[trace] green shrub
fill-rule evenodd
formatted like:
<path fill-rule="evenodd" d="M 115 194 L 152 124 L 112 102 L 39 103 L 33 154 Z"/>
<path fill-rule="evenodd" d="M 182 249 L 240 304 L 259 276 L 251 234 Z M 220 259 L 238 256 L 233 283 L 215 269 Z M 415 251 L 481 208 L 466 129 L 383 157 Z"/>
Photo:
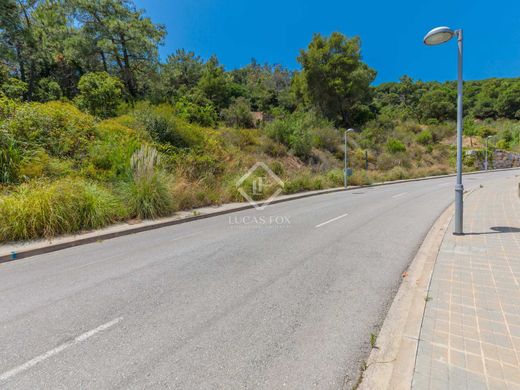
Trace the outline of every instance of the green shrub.
<path fill-rule="evenodd" d="M 476 135 L 477 135 L 484 139 L 488 137 L 488 136 L 492 136 L 496 134 L 497 132 L 497 130 L 488 126 L 484 125 L 477 128 Z"/>
<path fill-rule="evenodd" d="M 295 155 L 303 159 L 307 158 L 310 154 L 312 149 L 312 137 L 309 131 L 305 128 L 298 128 L 290 135 L 290 145 L 291 149 Z"/>
<path fill-rule="evenodd" d="M 336 128 L 331 126 L 329 127 L 321 127 L 317 128 L 312 131 L 313 142 L 313 146 L 320 149 L 324 149 L 334 153 L 338 150 L 338 147 L 341 143 L 341 138 L 340 134 Z"/>
<path fill-rule="evenodd" d="M 0 184 L 12 184 L 18 182 L 19 172 L 19 168 L 21 160 L 21 152 L 12 137 L 4 130 L 0 129 Z"/>
<path fill-rule="evenodd" d="M 148 105 L 144 105 L 133 112 L 133 115 L 136 119 L 145 129 L 154 140 L 160 143 L 166 143 L 179 148 L 191 148 L 199 146 L 205 146 L 208 142 L 207 129 L 203 129 L 193 124 L 190 124 L 175 116 L 174 109 L 168 105 L 165 104 L 155 107 Z"/>
<path fill-rule="evenodd" d="M 251 106 L 249 100 L 243 97 L 237 97 L 228 108 L 222 111 L 222 116 L 226 124 L 231 127 L 244 128 L 250 128 L 254 127 L 253 118 L 251 112 Z"/>
<path fill-rule="evenodd" d="M 227 128 L 221 130 L 220 134 L 225 143 L 231 144 L 236 146 L 240 148 L 244 148 L 250 146 L 259 144 L 260 134 L 258 129 Z"/>
<path fill-rule="evenodd" d="M 111 193 L 95 184 L 79 179 L 67 178 L 52 183 L 39 181 L 23 184 L 10 194 L 0 198 L 0 241 L 21 240 L 43 237 L 53 237 L 60 234 L 72 233 L 87 229 L 96 229 L 122 218 L 125 212 L 121 204 Z"/>
<path fill-rule="evenodd" d="M 74 164 L 73 160 L 67 159 L 59 159 L 48 155 L 43 149 L 39 149 L 30 155 L 25 157 L 21 163 L 19 173 L 22 178 L 29 179 L 44 177 L 62 177 L 73 173 Z"/>
<path fill-rule="evenodd" d="M 294 154 L 301 158 L 305 158 L 309 157 L 312 148 L 313 140 L 312 134 L 315 129 L 320 128 L 331 127 L 331 123 L 317 116 L 314 112 L 299 112 L 299 111 L 285 117 L 277 119 L 267 124 L 266 129 L 267 135 L 272 139 L 289 147 Z"/>
<path fill-rule="evenodd" d="M 420 144 L 425 145 L 425 146 L 430 144 L 433 142 L 433 138 L 432 133 L 428 130 L 422 130 L 416 137 L 416 141 Z"/>
<path fill-rule="evenodd" d="M 123 179 L 125 180 L 129 179 L 131 175 L 130 168 L 130 160 L 134 152 L 141 146 L 142 142 L 138 133 L 134 130 L 122 125 L 117 121 L 110 119 L 102 122 L 97 127 L 98 133 L 98 137 L 91 145 L 89 149 L 89 158 L 84 161 L 86 165 L 85 172 L 89 177 L 105 180 Z"/>
<path fill-rule="evenodd" d="M 54 100 L 59 100 L 62 96 L 62 90 L 57 82 L 49 78 L 43 78 L 39 80 L 38 85 L 36 92 L 37 98 L 42 102 L 46 102 Z"/>
<path fill-rule="evenodd" d="M 408 179 L 409 175 L 404 168 L 397 166 L 388 171 L 384 177 L 385 179 L 383 180 L 387 181 L 391 181 Z"/>
<path fill-rule="evenodd" d="M 180 153 L 175 156 L 175 163 L 177 172 L 182 175 L 190 179 L 195 180 L 203 178 L 211 177 L 220 175 L 224 170 L 224 163 L 215 156 L 213 156 L 203 150 L 196 150 L 196 151 L 184 153 Z"/>
<path fill-rule="evenodd" d="M 218 119 L 218 115 L 213 104 L 209 100 L 205 101 L 191 101 L 187 96 L 183 96 L 176 101 L 174 106 L 175 112 L 179 117 L 191 123 L 196 123 L 202 126 L 211 127 L 216 126 Z"/>
<path fill-rule="evenodd" d="M 306 172 L 298 175 L 289 179 L 284 182 L 284 193 L 289 194 L 295 193 L 307 190 L 318 190 L 323 188 L 323 181 L 321 177 L 317 176 L 313 177 L 311 174 Z"/>
<path fill-rule="evenodd" d="M 122 100 L 122 94 L 123 84 L 118 78 L 111 76 L 105 72 L 92 72 L 84 75 L 80 78 L 78 85 L 79 93 L 75 100 L 78 106 L 93 115 L 103 118 L 111 117 L 115 115 L 118 107 Z"/>
<path fill-rule="evenodd" d="M 131 160 L 131 167 L 133 175 L 132 180 L 124 185 L 124 197 L 131 216 L 143 219 L 152 219 L 163 216 L 169 215 L 173 210 L 173 202 L 168 181 L 164 174 L 156 168 L 159 161 L 159 155 L 155 149 L 144 145 L 139 150 L 134 153 Z"/>
<path fill-rule="evenodd" d="M 89 144 L 96 134 L 93 117 L 80 111 L 71 104 L 59 102 L 49 102 L 44 104 L 38 103 L 25 103 L 18 106 L 11 117 L 6 120 L 4 126 L 17 142 L 24 145 L 24 150 L 44 148 L 50 155 L 61 157 L 70 157 L 81 158 L 86 154 Z"/>
<path fill-rule="evenodd" d="M 284 145 L 269 138 L 268 137 L 261 145 L 261 150 L 268 155 L 275 158 L 283 157 L 287 155 L 288 151 L 285 145 Z"/>
<path fill-rule="evenodd" d="M 0 120 L 5 120 L 12 116 L 14 114 L 17 105 L 16 102 L 1 94 L 0 92 Z"/>
<path fill-rule="evenodd" d="M 388 152 L 393 154 L 406 151 L 406 147 L 402 142 L 397 139 L 393 138 L 389 138 L 386 144 L 386 148 Z"/>
<path fill-rule="evenodd" d="M 334 170 L 330 170 L 327 174 L 327 179 L 331 184 L 333 186 L 340 186 L 344 184 L 344 174 L 342 169 L 332 169 Z"/>
<path fill-rule="evenodd" d="M 9 98 L 17 100 L 21 100 L 28 91 L 28 84 L 16 78 L 9 77 L 0 87 L 0 90 Z"/>
<path fill-rule="evenodd" d="M 267 124 L 265 130 L 268 136 L 273 140 L 286 146 L 290 146 L 290 138 L 294 130 L 293 126 L 289 120 L 283 118 L 279 118 Z"/>
<path fill-rule="evenodd" d="M 274 161 L 269 164 L 269 167 L 272 171 L 274 173 L 278 176 L 282 176 L 285 172 L 284 166 L 283 166 L 281 162 L 278 161 Z"/>
<path fill-rule="evenodd" d="M 376 165 L 377 169 L 382 170 L 388 170 L 394 167 L 396 163 L 394 156 L 390 154 L 385 152 L 385 153 L 380 154 L 377 159 Z"/>

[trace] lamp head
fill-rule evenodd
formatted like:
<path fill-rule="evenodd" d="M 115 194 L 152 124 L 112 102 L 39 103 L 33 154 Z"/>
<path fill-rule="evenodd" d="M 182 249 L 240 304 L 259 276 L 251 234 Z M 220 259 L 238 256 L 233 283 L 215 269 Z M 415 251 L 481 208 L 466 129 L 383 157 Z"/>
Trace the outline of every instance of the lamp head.
<path fill-rule="evenodd" d="M 455 35 L 455 31 L 445 26 L 441 26 L 443 27 L 438 27 L 433 29 L 427 33 L 423 40 L 424 43 L 429 46 L 439 45 L 448 41 Z"/>

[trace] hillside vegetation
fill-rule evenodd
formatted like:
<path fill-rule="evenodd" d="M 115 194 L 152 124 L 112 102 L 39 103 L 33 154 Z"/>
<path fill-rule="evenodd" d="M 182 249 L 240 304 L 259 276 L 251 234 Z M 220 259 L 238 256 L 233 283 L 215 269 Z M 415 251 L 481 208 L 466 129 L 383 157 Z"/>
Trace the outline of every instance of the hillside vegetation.
<path fill-rule="evenodd" d="M 242 200 L 235 183 L 255 163 L 262 160 L 285 182 L 285 194 L 343 185 L 343 128 L 355 127 L 359 132 L 349 134 L 349 165 L 355 169 L 348 182 L 352 185 L 446 173 L 454 171 L 456 96 L 455 83 L 417 82 L 405 76 L 398 82 L 372 86 L 377 73 L 361 60 L 360 40 L 335 33 L 328 37 L 317 34 L 297 58 L 302 69 L 294 72 L 277 65 L 260 65 L 255 61 L 243 68 L 226 71 L 215 56 L 206 60 L 180 49 L 161 64 L 156 51 L 166 32 L 126 0 L 102 0 L 22 1 L 6 0 L 0 6 L 0 241 L 47 237 L 105 226 L 120 221 L 171 216 L 175 211 Z M 465 147 L 482 150 L 484 139 L 492 134 L 491 147 L 520 151 L 520 79 L 492 79 L 465 83 Z M 253 197 L 269 197 L 277 188 L 269 184 L 261 195 L 252 193 L 249 178 L 245 187 Z M 467 169 L 474 169 L 474 162 L 467 157 Z"/>

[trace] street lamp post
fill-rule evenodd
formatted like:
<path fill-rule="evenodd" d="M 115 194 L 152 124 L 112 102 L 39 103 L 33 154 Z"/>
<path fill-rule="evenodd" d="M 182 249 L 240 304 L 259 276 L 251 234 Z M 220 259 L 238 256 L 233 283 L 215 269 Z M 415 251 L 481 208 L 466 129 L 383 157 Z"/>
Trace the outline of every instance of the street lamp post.
<path fill-rule="evenodd" d="M 348 180 L 348 174 L 347 170 L 348 162 L 348 156 L 347 158 L 348 153 L 347 138 L 347 133 L 356 131 L 350 127 L 349 129 L 345 130 L 344 135 L 344 187 L 347 188 Z"/>
<path fill-rule="evenodd" d="M 494 136 L 487 136 L 486 138 L 486 142 L 485 159 L 485 171 L 488 171 L 488 143 L 489 139 L 493 137 Z"/>
<path fill-rule="evenodd" d="M 449 41 L 452 37 L 457 36 L 458 46 L 458 72 L 457 95 L 457 170 L 455 190 L 455 224 L 454 235 L 463 235 L 463 195 L 464 189 L 462 181 L 462 144 L 463 122 L 463 109 L 462 105 L 463 89 L 463 29 L 453 30 L 447 27 L 438 27 L 431 30 L 424 38 L 424 44 L 431 46 L 438 45 Z"/>

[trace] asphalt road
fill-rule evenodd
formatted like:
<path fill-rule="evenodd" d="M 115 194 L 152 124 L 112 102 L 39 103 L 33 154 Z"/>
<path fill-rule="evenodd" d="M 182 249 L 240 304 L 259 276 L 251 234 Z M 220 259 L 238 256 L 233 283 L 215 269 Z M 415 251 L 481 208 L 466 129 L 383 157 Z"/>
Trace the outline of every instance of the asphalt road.
<path fill-rule="evenodd" d="M 318 196 L 269 206 L 263 211 L 250 210 L 197 221 L 69 249 L 0 265 L 0 389 L 115 389 L 146 388 L 212 389 L 270 389 L 351 388 L 357 381 L 361 364 L 370 351 L 370 333 L 376 333 L 399 285 L 401 277 L 433 222 L 452 201 L 454 177 L 376 187 Z M 467 189 L 504 183 L 502 178 L 520 175 L 520 170 L 464 177 Z"/>

